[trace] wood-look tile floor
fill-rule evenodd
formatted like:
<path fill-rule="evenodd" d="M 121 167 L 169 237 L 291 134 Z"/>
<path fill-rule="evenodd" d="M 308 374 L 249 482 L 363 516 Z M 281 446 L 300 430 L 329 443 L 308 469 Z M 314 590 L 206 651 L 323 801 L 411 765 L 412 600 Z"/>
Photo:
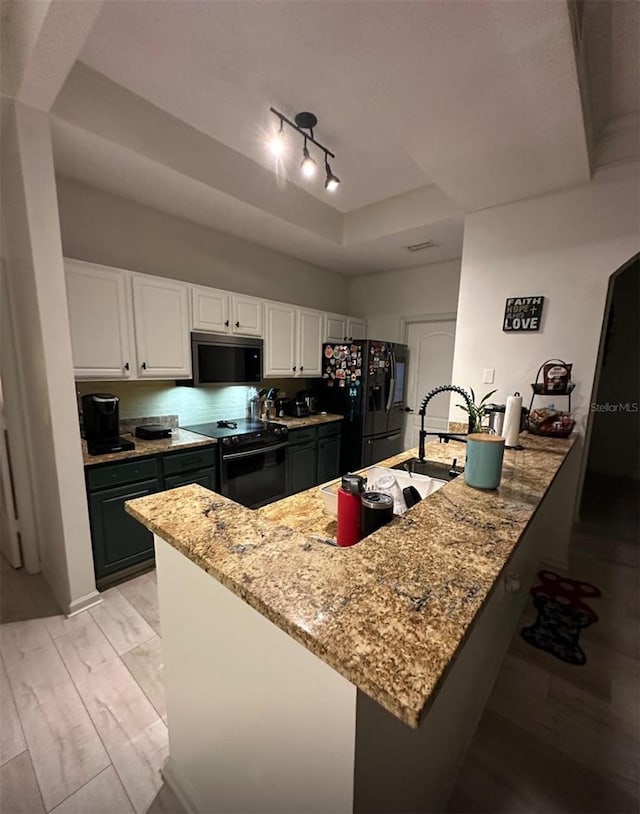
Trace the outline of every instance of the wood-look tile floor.
<path fill-rule="evenodd" d="M 0 575 L 0 814 L 131 814 L 183 814 L 183 809 L 163 782 L 160 773 L 168 748 L 165 701 L 161 675 L 162 661 L 155 572 L 144 574 L 102 593 L 103 603 L 68 619 L 60 614 L 43 578 L 14 570 L 3 560 Z"/>
<path fill-rule="evenodd" d="M 69 620 L 60 615 L 42 577 L 14 571 L 4 562 L 0 574 L 0 814 L 122 814 L 126 812 L 183 814 L 183 809 L 162 781 L 160 771 L 168 749 L 156 583 L 153 571 L 104 592 L 104 603 Z M 603 596 L 590 602 L 601 619 L 580 636 L 589 661 L 584 667 L 573 667 L 525 644 L 518 631 L 533 618 L 529 607 L 518 627 L 450 799 L 448 812 L 561 812 L 615 814 L 640 811 L 638 792 L 639 693 L 638 518 L 618 487 L 608 496 L 599 486 L 592 505 L 600 507 L 575 531 L 569 575 L 597 584 Z"/>
<path fill-rule="evenodd" d="M 638 585 L 640 540 L 638 534 L 638 491 L 632 483 L 592 480 L 587 486 L 583 503 L 583 522 L 574 529 L 568 576 L 595 584 L 603 596 L 586 602 L 599 614 L 599 621 L 582 632 L 579 641 L 588 658 L 584 667 L 570 665 L 527 644 L 519 634 L 520 628 L 536 619 L 530 602 L 514 635 L 491 696 L 475 734 L 448 805 L 448 812 L 496 812 L 523 813 L 562 812 L 616 814 L 640 811 L 639 778 L 640 754 L 640 685 L 639 654 L 640 612 Z"/>

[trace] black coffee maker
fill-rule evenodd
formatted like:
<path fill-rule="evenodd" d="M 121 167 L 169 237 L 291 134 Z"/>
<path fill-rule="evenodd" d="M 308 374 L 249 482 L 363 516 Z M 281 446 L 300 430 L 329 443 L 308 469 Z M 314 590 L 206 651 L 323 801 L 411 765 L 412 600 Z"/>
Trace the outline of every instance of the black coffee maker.
<path fill-rule="evenodd" d="M 119 398 L 114 395 L 102 393 L 86 394 L 81 398 L 83 417 L 84 434 L 87 444 L 89 454 L 97 455 L 134 449 L 134 443 L 119 437 Z"/>

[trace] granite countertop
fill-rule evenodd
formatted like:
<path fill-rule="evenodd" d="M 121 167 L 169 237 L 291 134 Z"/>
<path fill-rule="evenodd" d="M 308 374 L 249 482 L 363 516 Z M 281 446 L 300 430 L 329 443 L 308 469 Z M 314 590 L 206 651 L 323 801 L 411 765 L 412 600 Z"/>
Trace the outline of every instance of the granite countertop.
<path fill-rule="evenodd" d="M 132 435 L 123 435 L 128 440 L 133 440 L 136 449 L 99 455 L 90 455 L 87 450 L 87 442 L 82 439 L 82 450 L 84 466 L 87 467 L 105 463 L 115 462 L 137 457 L 161 454 L 194 447 L 211 445 L 217 443 L 214 439 L 183 429 L 173 428 L 171 437 L 151 440 L 139 438 Z"/>
<path fill-rule="evenodd" d="M 416 728 L 437 691 L 438 682 L 456 654 L 574 441 L 524 435 L 525 450 L 507 450 L 500 489 L 485 493 L 466 486 L 461 476 L 358 544 L 345 550 L 322 543 L 314 535 L 326 536 L 327 521 L 317 487 L 254 512 L 195 484 L 127 502 L 127 511 L 409 726 Z M 427 447 L 427 459 L 450 462 L 453 457 L 464 460 L 465 444 L 431 442 Z M 416 454 L 413 449 L 383 463 L 391 466 Z"/>
<path fill-rule="evenodd" d="M 326 423 L 342 421 L 344 417 L 342 415 L 326 413 L 327 414 L 317 414 L 304 417 L 278 417 L 274 419 L 275 422 L 286 425 L 289 430 L 315 426 Z"/>

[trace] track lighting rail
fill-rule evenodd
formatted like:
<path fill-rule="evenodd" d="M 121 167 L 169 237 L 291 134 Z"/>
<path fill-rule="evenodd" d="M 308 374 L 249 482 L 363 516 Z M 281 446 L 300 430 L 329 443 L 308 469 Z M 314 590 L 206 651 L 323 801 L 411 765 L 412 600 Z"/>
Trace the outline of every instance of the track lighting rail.
<path fill-rule="evenodd" d="M 295 130 L 306 139 L 311 142 L 327 155 L 335 159 L 336 155 L 313 137 L 313 128 L 303 128 L 299 126 L 282 113 L 277 110 L 273 107 L 270 107 L 270 111 L 278 117 L 282 123 L 284 120 L 291 128 Z"/>

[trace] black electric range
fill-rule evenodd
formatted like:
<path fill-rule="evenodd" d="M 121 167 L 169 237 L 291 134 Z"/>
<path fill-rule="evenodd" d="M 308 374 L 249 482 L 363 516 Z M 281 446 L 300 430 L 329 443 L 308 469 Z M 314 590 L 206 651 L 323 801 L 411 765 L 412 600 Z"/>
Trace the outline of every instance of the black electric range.
<path fill-rule="evenodd" d="M 287 493 L 287 464 L 288 430 L 286 426 L 272 422 L 261 421 L 257 422 L 246 419 L 236 419 L 228 421 L 222 421 L 182 426 L 187 430 L 218 440 L 220 475 L 220 493 L 249 508 L 257 508 L 285 497 Z"/>

